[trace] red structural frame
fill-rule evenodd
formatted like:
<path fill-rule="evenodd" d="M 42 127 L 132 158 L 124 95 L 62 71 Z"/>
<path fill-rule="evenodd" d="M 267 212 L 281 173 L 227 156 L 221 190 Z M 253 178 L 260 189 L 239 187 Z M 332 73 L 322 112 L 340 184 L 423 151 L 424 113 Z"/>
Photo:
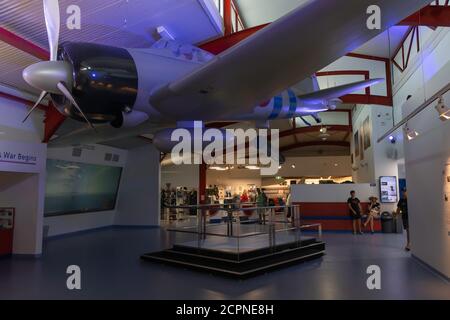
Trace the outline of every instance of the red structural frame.
<path fill-rule="evenodd" d="M 346 141 L 311 141 L 307 142 L 301 142 L 286 146 L 282 147 L 280 147 L 280 152 L 284 152 L 295 149 L 300 148 L 315 146 L 334 146 L 345 147 L 349 148 L 350 147 L 350 143 Z"/>
<path fill-rule="evenodd" d="M 320 128 L 322 128 L 322 126 L 310 126 L 306 127 L 298 127 L 280 132 L 279 137 L 280 139 L 286 137 L 293 135 L 310 133 L 319 132 Z M 352 126 L 350 125 L 329 125 L 327 127 L 329 131 L 343 132 L 347 132 L 352 131 Z"/>
<path fill-rule="evenodd" d="M 421 51 L 420 50 L 420 30 L 418 26 L 414 26 L 409 28 L 402 40 L 398 48 L 395 50 L 391 60 L 394 66 L 400 70 L 401 72 L 405 71 L 409 64 L 411 54 L 415 39 L 416 41 L 417 52 Z M 407 51 L 407 55 L 405 57 L 405 45 L 409 37 L 410 39 L 407 48 L 406 46 Z M 401 65 L 397 62 L 397 58 L 401 51 L 401 59 L 402 57 Z"/>
<path fill-rule="evenodd" d="M 0 40 L 10 45 L 39 59 L 44 60 L 49 60 L 50 56 L 49 52 L 36 45 L 29 41 L 21 37 L 20 37 L 4 28 L 0 26 Z"/>
<path fill-rule="evenodd" d="M 224 34 L 226 35 L 230 35 L 234 32 L 239 30 L 239 28 L 244 29 L 244 25 L 240 16 L 240 14 L 236 4 L 234 0 L 223 0 L 224 26 Z M 234 20 L 234 26 L 233 23 L 233 14 L 235 19 Z"/>
<path fill-rule="evenodd" d="M 0 27 L 0 40 L 22 51 L 42 60 L 49 60 L 50 56 L 49 52 L 23 38 L 18 36 L 4 28 Z M 44 121 L 45 125 L 43 142 L 47 143 L 67 117 L 62 115 L 54 108 L 50 104 L 50 107 L 41 104 L 38 109 L 45 111 L 45 119 Z M 35 104 L 28 100 L 8 94 L 0 92 L 0 96 L 8 99 L 22 103 L 28 106 L 32 106 Z"/>
<path fill-rule="evenodd" d="M 439 27 L 450 27 L 450 0 L 446 0 L 443 4 L 435 3 L 428 6 L 415 13 L 399 23 L 399 25 L 418 26 L 426 26 L 434 28 Z"/>
<path fill-rule="evenodd" d="M 348 203 L 344 202 L 338 202 L 334 203 L 328 202 L 297 202 L 293 204 L 300 206 L 302 214 L 303 223 L 309 224 L 320 223 L 323 231 L 340 232 L 352 232 L 352 222 L 349 215 Z M 382 232 L 380 219 L 374 219 L 374 232 Z M 368 202 L 362 202 L 361 205 L 363 209 L 363 213 L 367 213 L 369 204 Z M 369 231 L 369 226 L 366 227 L 364 231 Z"/>

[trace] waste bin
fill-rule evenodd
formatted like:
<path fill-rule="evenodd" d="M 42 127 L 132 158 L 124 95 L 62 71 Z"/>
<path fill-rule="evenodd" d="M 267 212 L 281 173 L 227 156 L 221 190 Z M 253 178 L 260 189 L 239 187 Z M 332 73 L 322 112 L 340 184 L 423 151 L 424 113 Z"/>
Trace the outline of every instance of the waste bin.
<path fill-rule="evenodd" d="M 395 233 L 395 228 L 393 215 L 391 213 L 387 212 L 383 212 L 381 215 L 381 219 L 382 231 L 384 233 Z"/>

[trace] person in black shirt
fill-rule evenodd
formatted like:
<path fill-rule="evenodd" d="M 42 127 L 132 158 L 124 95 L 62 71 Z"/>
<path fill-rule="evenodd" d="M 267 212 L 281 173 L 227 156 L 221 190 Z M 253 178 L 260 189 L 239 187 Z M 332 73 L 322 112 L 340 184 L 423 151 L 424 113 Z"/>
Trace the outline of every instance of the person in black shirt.
<path fill-rule="evenodd" d="M 407 189 L 403 190 L 403 196 L 398 203 L 397 207 L 397 211 L 396 213 L 397 215 L 401 214 L 402 218 L 403 226 L 406 231 L 407 235 L 407 244 L 405 248 L 406 251 L 410 251 L 410 242 L 409 221 L 408 212 L 407 193 Z"/>
<path fill-rule="evenodd" d="M 362 209 L 360 201 L 356 196 L 356 192 L 351 190 L 350 194 L 351 196 L 347 201 L 349 209 L 349 213 L 352 220 L 353 232 L 354 235 L 358 234 L 363 234 L 361 228 L 362 230 L 361 215 Z"/>
<path fill-rule="evenodd" d="M 366 222 L 364 224 L 365 229 L 369 223 L 370 224 L 371 232 L 373 235 L 374 233 L 374 218 L 380 214 L 380 211 L 381 207 L 377 197 L 371 197 L 369 198 L 370 202 L 368 210 L 368 214 Z"/>

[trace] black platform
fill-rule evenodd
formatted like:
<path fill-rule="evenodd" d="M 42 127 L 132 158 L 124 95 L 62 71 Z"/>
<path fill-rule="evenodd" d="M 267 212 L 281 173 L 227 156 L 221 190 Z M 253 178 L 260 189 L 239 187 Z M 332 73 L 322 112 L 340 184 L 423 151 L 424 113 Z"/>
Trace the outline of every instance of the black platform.
<path fill-rule="evenodd" d="M 237 278 L 243 278 L 252 276 L 289 265 L 313 259 L 319 258 L 325 254 L 325 243 L 312 238 L 308 238 L 298 242 L 292 242 L 280 244 L 270 248 L 262 248 L 239 253 L 229 251 L 215 250 L 182 245 L 176 245 L 171 249 L 165 250 L 160 252 L 144 254 L 140 257 L 145 260 L 179 266 Z"/>

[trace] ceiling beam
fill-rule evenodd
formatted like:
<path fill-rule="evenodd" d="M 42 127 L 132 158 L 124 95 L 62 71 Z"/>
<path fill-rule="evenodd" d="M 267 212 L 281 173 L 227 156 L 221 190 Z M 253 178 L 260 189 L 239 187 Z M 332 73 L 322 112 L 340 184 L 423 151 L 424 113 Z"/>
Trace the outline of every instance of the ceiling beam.
<path fill-rule="evenodd" d="M 279 138 L 282 138 L 287 137 L 293 135 L 318 132 L 323 126 L 319 125 L 315 126 L 301 127 L 284 131 L 279 133 Z M 352 127 L 349 125 L 331 125 L 329 126 L 325 125 L 328 129 L 328 131 L 348 132 L 352 132 Z"/>
<path fill-rule="evenodd" d="M 45 50 L 31 42 L 11 32 L 0 26 L 0 41 L 4 42 L 14 47 L 35 57 L 41 60 L 49 60 L 50 56 L 49 52 Z"/>
<path fill-rule="evenodd" d="M 320 140 L 322 141 L 314 141 L 297 143 L 281 147 L 279 152 L 284 152 L 295 149 L 307 147 L 318 146 L 336 146 L 350 148 L 350 143 L 345 141 L 324 141 Z"/>
<path fill-rule="evenodd" d="M 440 27 L 450 27 L 450 6 L 446 5 L 431 5 L 422 9 L 399 23 L 398 25 L 417 26 Z"/>

